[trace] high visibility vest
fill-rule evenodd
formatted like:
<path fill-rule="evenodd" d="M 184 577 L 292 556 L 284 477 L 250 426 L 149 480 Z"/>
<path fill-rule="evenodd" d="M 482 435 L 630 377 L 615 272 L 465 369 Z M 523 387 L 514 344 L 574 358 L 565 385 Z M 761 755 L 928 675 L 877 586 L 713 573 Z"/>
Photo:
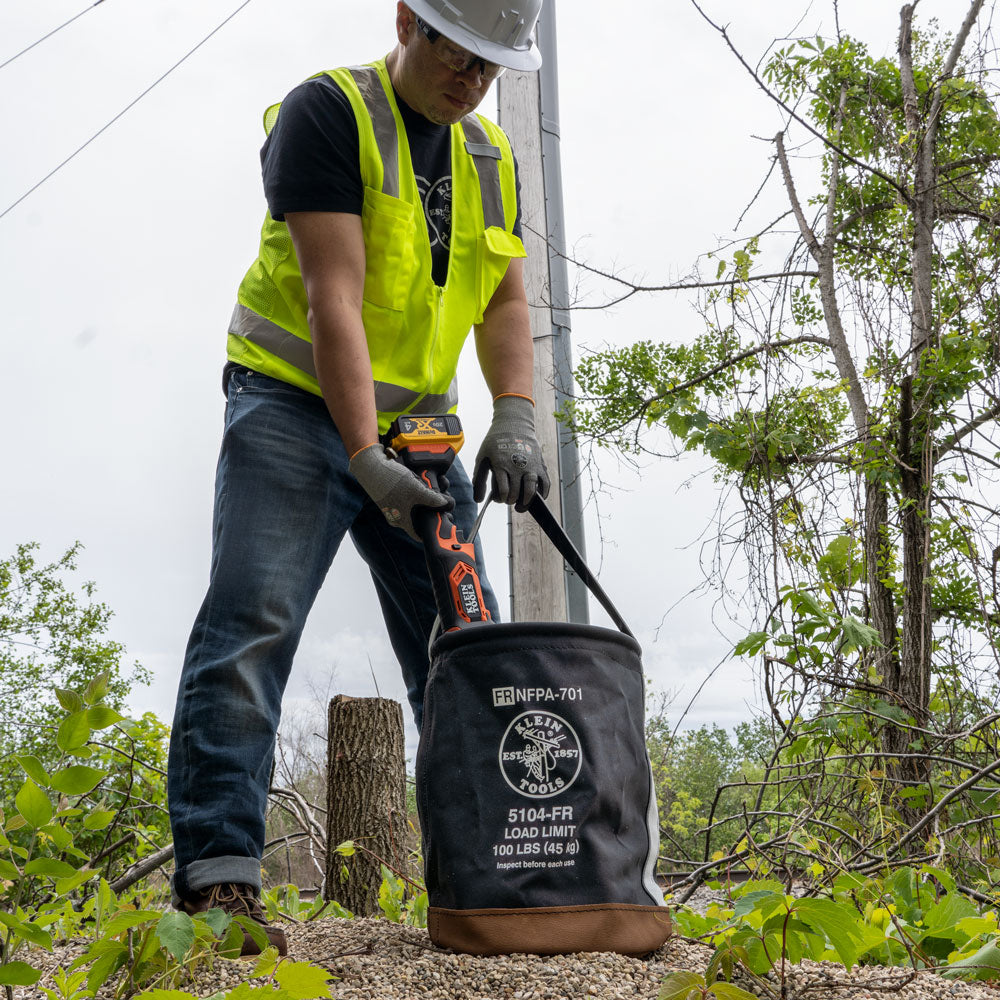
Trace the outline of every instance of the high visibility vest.
<path fill-rule="evenodd" d="M 513 158 L 508 139 L 497 125 L 474 113 L 451 127 L 452 200 L 449 269 L 444 287 L 434 285 L 429 236 L 403 124 L 384 61 L 327 72 L 350 100 L 358 125 L 364 200 L 361 218 L 366 254 L 362 315 L 372 366 L 380 434 L 401 413 L 453 413 L 457 403 L 456 371 L 460 352 L 471 327 L 482 321 L 484 311 L 504 275 L 511 258 L 526 256 L 522 242 L 512 231 L 516 216 L 516 188 Z M 267 214 L 262 229 L 259 255 L 241 283 L 228 338 L 228 359 L 320 395 L 307 319 L 306 291 L 287 226 Z M 265 111 L 265 130 L 270 133 L 280 104 Z"/>

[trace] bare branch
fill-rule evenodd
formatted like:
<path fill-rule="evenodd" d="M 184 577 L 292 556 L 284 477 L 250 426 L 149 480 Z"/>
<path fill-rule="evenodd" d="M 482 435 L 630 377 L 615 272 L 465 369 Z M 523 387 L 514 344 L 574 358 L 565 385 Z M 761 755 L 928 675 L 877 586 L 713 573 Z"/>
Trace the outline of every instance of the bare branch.
<path fill-rule="evenodd" d="M 858 222 L 871 215 L 884 211 L 890 210 L 896 207 L 898 203 L 892 202 L 879 202 L 863 208 L 842 220 L 833 231 L 834 237 L 837 237 L 852 227 Z"/>
<path fill-rule="evenodd" d="M 1000 402 L 995 402 L 992 406 L 942 441 L 936 449 L 938 455 L 943 456 L 953 448 L 958 442 L 984 425 L 1000 418 Z"/>
<path fill-rule="evenodd" d="M 778 158 L 787 193 L 792 206 L 793 212 L 804 240 L 813 257 L 819 262 L 822 256 L 822 248 L 820 243 L 805 217 L 801 204 L 798 197 L 784 145 L 784 138 L 783 133 L 779 131 L 774 138 L 778 153 Z"/>
<path fill-rule="evenodd" d="M 856 430 L 860 436 L 867 433 L 868 409 L 844 330 L 836 294 L 833 255 L 833 236 L 829 233 L 822 245 L 807 222 L 798 199 L 785 148 L 783 134 L 779 132 L 775 137 L 777 152 L 788 195 L 803 236 L 810 250 L 820 267 L 819 281 L 824 314 L 830 335 L 830 345 L 841 377 L 847 384 L 847 394 Z M 831 169 L 831 188 L 835 185 L 839 161 L 835 157 Z"/>

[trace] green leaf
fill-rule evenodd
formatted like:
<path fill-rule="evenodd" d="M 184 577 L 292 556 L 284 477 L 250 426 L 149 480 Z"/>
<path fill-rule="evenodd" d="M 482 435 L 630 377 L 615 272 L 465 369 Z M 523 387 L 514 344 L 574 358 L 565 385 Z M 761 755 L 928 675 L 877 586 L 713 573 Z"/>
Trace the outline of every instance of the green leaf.
<path fill-rule="evenodd" d="M 88 988 L 94 993 L 111 978 L 114 974 L 128 959 L 128 949 L 126 943 L 101 941 L 97 943 L 102 945 L 100 956 L 90 967 L 87 979 Z M 92 946 L 91 953 L 96 949 Z"/>
<path fill-rule="evenodd" d="M 378 905 L 388 920 L 395 922 L 401 922 L 404 890 L 401 880 L 397 879 L 383 864 L 382 869 L 383 880 L 378 892 Z"/>
<path fill-rule="evenodd" d="M 255 963 L 251 978 L 263 978 L 271 976 L 276 969 L 278 964 L 281 960 L 276 947 L 267 943 L 266 947 L 262 947 L 262 951 Z M 250 918 L 238 915 L 233 918 L 237 922 L 244 922 Z M 256 924 L 256 928 L 260 931 L 262 939 L 266 942 L 266 937 L 260 925 Z M 258 940 L 254 938 L 255 942 L 261 944 Z"/>
<path fill-rule="evenodd" d="M 859 649 L 872 647 L 880 645 L 880 637 L 878 631 L 851 616 L 847 616 L 841 621 L 841 626 L 844 643 L 841 652 L 845 655 L 849 655 Z"/>
<path fill-rule="evenodd" d="M 59 727 L 56 737 L 56 742 L 59 748 L 65 751 L 70 752 L 84 746 L 90 738 L 90 728 L 85 709 L 72 714 L 63 720 Z"/>
<path fill-rule="evenodd" d="M 749 891 L 742 895 L 734 904 L 734 916 L 739 917 L 745 916 L 754 910 L 759 910 L 766 915 L 773 911 L 776 907 L 784 902 L 784 892 L 767 889 Z"/>
<path fill-rule="evenodd" d="M 99 831 L 104 829 L 109 825 L 116 815 L 114 811 L 108 810 L 94 809 L 84 818 L 83 823 L 84 828 L 91 831 Z"/>
<path fill-rule="evenodd" d="M 59 878 L 68 877 L 77 874 L 77 868 L 63 861 L 50 858 L 39 858 L 28 861 L 24 869 L 25 875 L 38 875 Z"/>
<path fill-rule="evenodd" d="M 956 893 L 945 896 L 937 902 L 928 907 L 924 915 L 924 927 L 930 932 L 946 931 L 945 936 L 950 937 L 960 919 L 977 916 L 977 910 L 970 900 Z"/>
<path fill-rule="evenodd" d="M 84 703 L 82 698 L 77 692 L 70 690 L 56 688 L 55 692 L 58 700 L 63 709 L 71 713 L 76 713 L 84 709 Z"/>
<path fill-rule="evenodd" d="M 408 907 L 406 918 L 406 922 L 413 926 L 425 928 L 427 924 L 429 901 L 427 892 L 425 891 L 413 897 Z"/>
<path fill-rule="evenodd" d="M 115 914 L 104 928 L 101 936 L 108 938 L 116 937 L 131 928 L 158 920 L 162 915 L 161 911 L 153 910 L 125 910 Z"/>
<path fill-rule="evenodd" d="M 46 835 L 60 851 L 66 851 L 72 849 L 73 839 L 72 834 L 63 826 L 58 823 L 51 822 L 40 828 L 39 832 Z"/>
<path fill-rule="evenodd" d="M 83 765 L 74 765 L 55 772 L 51 778 L 51 784 L 53 788 L 67 795 L 79 795 L 88 793 L 107 777 L 107 771 Z"/>
<path fill-rule="evenodd" d="M 107 694 L 110 680 L 110 671 L 103 671 L 94 677 L 90 682 L 84 692 L 83 697 L 84 702 L 88 705 L 94 705 L 98 702 Z"/>
<path fill-rule="evenodd" d="M 756 631 L 750 633 L 736 644 L 734 652 L 737 655 L 755 656 L 765 645 L 769 637 L 767 631 Z"/>
<path fill-rule="evenodd" d="M 48 951 L 52 950 L 53 944 L 51 936 L 46 930 L 29 921 L 22 921 L 10 913 L 0 911 L 0 922 L 26 941 Z"/>
<path fill-rule="evenodd" d="M 122 721 L 126 718 L 110 707 L 105 705 L 97 705 L 87 710 L 86 716 L 89 726 L 94 730 L 100 730 Z"/>
<path fill-rule="evenodd" d="M 242 930 L 238 923 L 232 922 L 227 931 L 219 946 L 219 953 L 223 958 L 238 959 L 240 956 L 244 940 L 244 935 Z"/>
<path fill-rule="evenodd" d="M 820 934 L 825 936 L 845 966 L 850 969 L 857 960 L 859 953 L 859 946 L 862 936 L 858 923 L 857 913 L 851 905 L 828 899 L 800 899 L 795 901 L 794 910 L 796 917 Z"/>
<path fill-rule="evenodd" d="M 11 862 L 4 859 L 0 859 L 0 879 L 11 881 L 18 881 L 21 877 L 21 873 L 17 867 Z"/>
<path fill-rule="evenodd" d="M 317 998 L 327 998 L 331 996 L 328 983 L 332 975 L 324 969 L 306 962 L 281 962 L 275 973 L 275 977 L 280 987 L 287 991 L 292 1000 L 317 1000 Z"/>
<path fill-rule="evenodd" d="M 687 1000 L 692 995 L 697 996 L 697 991 L 705 986 L 704 978 L 699 974 L 687 971 L 678 971 L 667 976 L 663 982 L 657 1000 Z"/>
<path fill-rule="evenodd" d="M 29 778 L 15 796 L 15 805 L 19 814 L 27 824 L 35 828 L 43 826 L 51 820 L 53 809 L 48 796 Z M 9 824 L 7 830 L 11 829 Z"/>
<path fill-rule="evenodd" d="M 97 873 L 96 871 L 84 868 L 72 875 L 65 878 L 57 879 L 54 887 L 57 894 L 61 896 L 65 896 L 94 877 Z"/>
<path fill-rule="evenodd" d="M 964 918 L 956 922 L 956 929 L 963 933 L 970 939 L 985 934 L 993 933 L 997 931 L 997 921 L 995 916 L 991 918 L 971 917 Z"/>
<path fill-rule="evenodd" d="M 42 977 L 42 972 L 24 962 L 14 961 L 0 967 L 0 985 L 13 985 L 32 986 Z"/>
<path fill-rule="evenodd" d="M 208 925 L 216 939 L 221 939 L 228 929 L 232 921 L 232 917 L 219 907 L 216 907 L 202 913 L 197 914 L 195 919 Z"/>
<path fill-rule="evenodd" d="M 709 992 L 722 1000 L 757 1000 L 755 995 L 733 985 L 728 983 L 718 982 L 709 987 Z"/>
<path fill-rule="evenodd" d="M 258 962 L 258 968 L 262 961 L 269 960 L 271 956 L 277 957 L 277 951 L 270 943 L 261 925 L 253 919 L 243 915 L 236 915 L 232 918 L 236 924 L 246 932 L 261 950 L 261 956 Z"/>
<path fill-rule="evenodd" d="M 195 933 L 192 919 L 188 914 L 176 911 L 169 911 L 160 918 L 155 930 L 155 934 L 165 948 L 177 961 L 181 962 L 195 941 Z"/>
<path fill-rule="evenodd" d="M 971 956 L 955 961 L 939 970 L 943 976 L 951 978 L 965 978 L 977 980 L 985 980 L 997 977 L 1000 973 L 1000 941 L 994 940 L 985 944 Z"/>
<path fill-rule="evenodd" d="M 14 758 L 28 776 L 39 785 L 43 787 L 49 785 L 49 776 L 38 758 L 31 755 L 21 755 Z"/>

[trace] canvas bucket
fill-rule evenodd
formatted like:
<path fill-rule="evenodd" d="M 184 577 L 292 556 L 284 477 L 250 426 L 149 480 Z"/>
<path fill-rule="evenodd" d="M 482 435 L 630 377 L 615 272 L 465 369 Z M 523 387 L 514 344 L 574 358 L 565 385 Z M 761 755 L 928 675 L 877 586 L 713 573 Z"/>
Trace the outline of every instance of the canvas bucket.
<path fill-rule="evenodd" d="M 416 767 L 417 793 L 429 903 L 428 927 L 434 944 L 473 954 L 524 952 L 544 954 L 599 950 L 641 955 L 657 949 L 671 933 L 669 914 L 654 875 L 659 846 L 657 806 L 644 736 L 644 684 L 639 643 L 628 633 L 595 626 L 559 623 L 484 624 L 446 633 L 434 641 Z M 554 520 L 544 526 L 566 556 L 572 547 Z M 611 604 L 588 571 L 580 573 L 603 603 Z"/>

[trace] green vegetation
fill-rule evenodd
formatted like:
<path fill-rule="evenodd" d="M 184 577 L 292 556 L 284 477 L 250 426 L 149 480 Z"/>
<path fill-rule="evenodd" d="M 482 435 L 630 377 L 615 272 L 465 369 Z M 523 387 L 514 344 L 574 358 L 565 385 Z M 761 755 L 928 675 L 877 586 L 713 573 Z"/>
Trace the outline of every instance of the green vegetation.
<path fill-rule="evenodd" d="M 191 996 L 183 987 L 221 958 L 238 955 L 244 930 L 266 948 L 267 941 L 254 921 L 215 910 L 193 916 L 171 910 L 168 886 L 156 865 L 170 840 L 165 787 L 167 728 L 150 713 L 136 720 L 124 717 L 124 701 L 131 687 L 148 679 L 142 667 L 122 668 L 123 647 L 105 636 L 112 612 L 94 600 L 93 584 L 76 594 L 66 579 L 74 571 L 78 545 L 53 564 L 39 564 L 36 545 L 23 545 L 0 565 L 0 664 L 4 673 L 0 766 L 0 985 L 10 997 L 13 986 L 35 986 L 41 977 L 34 955 L 71 940 L 85 945 L 84 952 L 55 974 L 52 986 L 36 986 L 48 1000 L 82 1000 L 109 986 L 115 996 L 167 1000 Z M 255 996 L 291 1000 L 329 996 L 329 972 L 308 963 L 283 960 L 266 949 L 244 985 L 218 995 L 218 1000 L 245 1000 Z M 403 874 L 385 869 L 379 904 L 386 919 L 426 926 L 427 897 L 422 885 Z M 261 900 L 268 918 L 303 922 L 333 916 L 350 919 L 353 915 L 335 902 L 302 900 L 295 884 L 266 889 Z M 303 790 L 311 794 L 322 784 L 321 776 L 300 766 Z M 302 801 L 300 812 L 284 810 L 294 818 L 313 819 L 304 796 L 297 789 L 290 802 Z M 350 841 L 333 849 L 347 857 L 356 850 Z M 141 880 L 135 872 L 144 861 L 151 872 Z"/>
<path fill-rule="evenodd" d="M 716 972 L 759 976 L 805 957 L 938 968 L 945 975 L 1000 976 L 996 913 L 1000 903 L 1000 747 L 998 605 L 1000 354 L 1000 127 L 994 82 L 997 54 L 975 34 L 984 4 L 971 0 L 952 35 L 913 23 L 914 6 L 903 7 L 896 56 L 877 58 L 848 34 L 783 41 L 750 72 L 781 112 L 767 182 L 779 186 L 787 213 L 715 252 L 699 298 L 697 329 L 682 342 L 641 341 L 584 357 L 576 372 L 582 393 L 563 415 L 580 440 L 629 456 L 698 453 L 712 465 L 728 527 L 713 564 L 746 567 L 738 592 L 720 575 L 711 578 L 723 606 L 747 633 L 732 655 L 753 662 L 765 697 L 764 718 L 730 736 L 715 727 L 675 735 L 661 712 L 650 713 L 649 747 L 662 805 L 663 865 L 672 878 L 679 927 L 717 949 L 707 981 L 674 982 L 670 997 L 709 996 Z M 704 883 L 727 887 L 727 902 L 698 917 L 682 905 Z"/>

